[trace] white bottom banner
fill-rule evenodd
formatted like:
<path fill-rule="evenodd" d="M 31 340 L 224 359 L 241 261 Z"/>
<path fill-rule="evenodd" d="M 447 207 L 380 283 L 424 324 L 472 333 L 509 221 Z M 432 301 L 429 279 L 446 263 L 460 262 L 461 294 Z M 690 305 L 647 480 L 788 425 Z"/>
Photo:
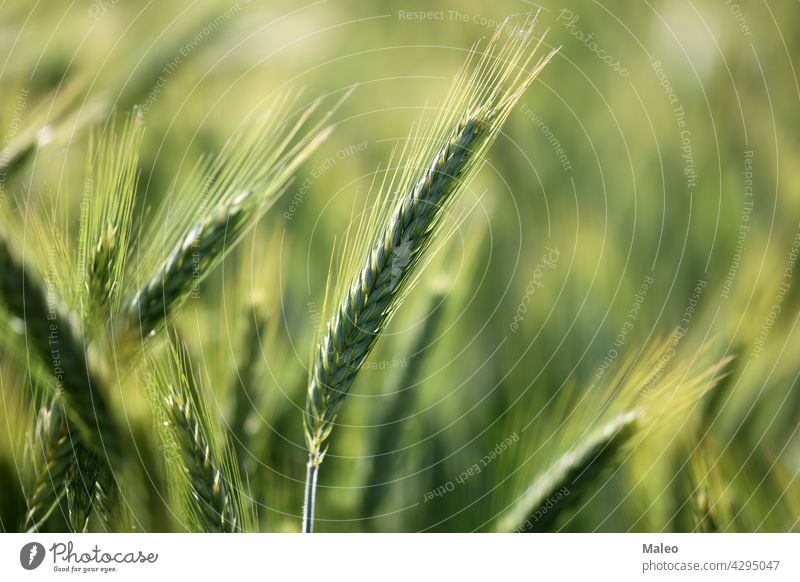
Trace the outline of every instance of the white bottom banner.
<path fill-rule="evenodd" d="M 371 534 L 316 534 L 304 536 L 296 534 L 82 534 L 1 534 L 0 539 L 0 580 L 188 580 L 188 575 L 200 580 L 222 579 L 226 582 L 273 579 L 341 581 L 478 580 L 502 581 L 515 579 L 538 580 L 743 580 L 799 581 L 800 577 L 800 534 Z"/>

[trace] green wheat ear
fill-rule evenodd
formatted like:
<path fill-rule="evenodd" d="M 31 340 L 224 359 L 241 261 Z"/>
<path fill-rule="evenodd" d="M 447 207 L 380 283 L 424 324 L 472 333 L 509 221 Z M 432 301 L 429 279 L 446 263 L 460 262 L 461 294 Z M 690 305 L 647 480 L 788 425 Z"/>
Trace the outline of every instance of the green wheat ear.
<path fill-rule="evenodd" d="M 186 506 L 189 520 L 198 531 L 228 533 L 253 530 L 254 518 L 245 505 L 245 495 L 235 460 L 230 452 L 219 446 L 212 434 L 212 422 L 191 368 L 188 354 L 183 345 L 171 345 L 167 360 L 161 363 L 157 373 L 162 402 L 163 434 L 166 449 L 177 453 L 178 474 L 174 475 L 173 483 Z"/>
<path fill-rule="evenodd" d="M 120 301 L 120 290 L 125 270 L 125 261 L 130 245 L 132 221 L 132 210 L 137 187 L 139 152 L 144 130 L 144 126 L 140 111 L 135 110 L 123 121 L 120 129 L 114 118 L 99 135 L 93 134 L 90 140 L 86 161 L 87 186 L 83 196 L 89 201 L 81 207 L 78 260 L 77 269 L 82 285 L 81 301 L 88 327 L 104 324 L 118 308 Z"/>
<path fill-rule="evenodd" d="M 586 436 L 581 436 L 561 455 L 536 477 L 524 493 L 502 512 L 493 525 L 494 532 L 529 532 L 550 530 L 561 516 L 574 510 L 589 492 L 598 488 L 607 474 L 618 467 L 625 459 L 624 454 L 660 428 L 671 426 L 677 418 L 683 416 L 724 377 L 723 371 L 730 358 L 706 365 L 706 353 L 710 345 L 704 345 L 678 365 L 665 369 L 664 358 L 673 349 L 672 336 L 629 357 L 599 393 L 601 400 L 584 401 L 570 418 L 573 429 L 583 435 L 597 411 L 612 406 L 623 411 L 612 417 Z"/>
<path fill-rule="evenodd" d="M 474 50 L 457 79 L 439 117 L 421 139 L 407 142 L 404 158 L 389 184 L 383 183 L 384 197 L 397 195 L 396 205 L 381 224 L 380 219 L 362 229 L 361 242 L 353 246 L 351 264 L 343 269 L 350 278 L 338 291 L 333 310 L 314 352 L 305 410 L 305 433 L 309 455 L 303 531 L 312 531 L 314 493 L 318 469 L 323 460 L 337 416 L 360 368 L 411 285 L 428 248 L 436 236 L 446 213 L 463 187 L 473 176 L 517 101 L 555 52 L 551 52 L 529 68 L 541 40 L 532 45 L 534 20 L 528 19 L 522 27 L 512 27 L 506 22 L 494 35 L 474 69 L 471 61 L 478 52 Z"/>
<path fill-rule="evenodd" d="M 36 429 L 37 447 L 41 450 L 42 456 L 41 464 L 36 474 L 32 489 L 26 500 L 28 508 L 24 526 L 28 532 L 36 532 L 57 507 L 65 492 L 69 469 L 73 461 L 73 448 L 66 418 L 54 401 L 49 406 L 43 407 L 38 415 Z"/>
<path fill-rule="evenodd" d="M 558 459 L 555 464 L 541 475 L 519 501 L 498 522 L 496 529 L 501 532 L 516 531 L 528 532 L 535 531 L 545 531 L 565 509 L 574 507 L 578 499 L 595 485 L 610 470 L 615 466 L 622 450 L 636 433 L 638 412 L 634 411 L 619 415 Z"/>
<path fill-rule="evenodd" d="M 317 122 L 307 127 L 320 102 L 315 102 L 292 119 L 285 113 L 293 103 L 288 94 L 278 98 L 273 108 L 259 120 L 227 143 L 220 155 L 208 165 L 200 164 L 188 183 L 168 196 L 168 201 L 149 236 L 154 244 L 147 250 L 134 271 L 148 273 L 144 281 L 132 281 L 131 295 L 123 307 L 120 325 L 124 335 L 148 338 L 169 323 L 188 296 L 199 291 L 199 286 L 212 270 L 240 241 L 285 190 L 297 169 L 331 132 L 331 127 L 323 127 L 331 115 L 348 93 Z M 169 249 L 166 258 L 162 258 L 161 249 Z"/>
<path fill-rule="evenodd" d="M 4 236 L 0 236 L 0 302 L 4 303 L 10 314 L 22 322 L 32 349 L 53 375 L 60 403 L 64 405 L 69 420 L 78 430 L 85 444 L 100 456 L 114 458 L 119 456 L 119 441 L 107 400 L 99 379 L 90 368 L 82 334 L 74 318 L 67 315 L 57 299 L 49 300 L 48 292 L 42 282 L 29 271 L 15 255 Z"/>

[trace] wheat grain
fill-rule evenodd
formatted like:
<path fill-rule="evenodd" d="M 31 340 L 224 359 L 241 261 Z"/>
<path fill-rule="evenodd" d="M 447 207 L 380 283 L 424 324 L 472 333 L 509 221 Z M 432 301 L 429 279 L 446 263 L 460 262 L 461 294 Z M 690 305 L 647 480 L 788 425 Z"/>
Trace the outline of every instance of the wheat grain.
<path fill-rule="evenodd" d="M 55 508 L 62 497 L 66 487 L 68 472 L 73 460 L 72 444 L 67 422 L 56 404 L 51 402 L 51 405 L 42 409 L 37 417 L 37 436 L 43 455 L 42 464 L 37 472 L 32 490 L 26 501 L 28 509 L 25 520 L 25 529 L 29 532 L 37 531 Z"/>
<path fill-rule="evenodd" d="M 211 447 L 189 399 L 185 399 L 173 389 L 171 394 L 165 400 L 168 422 L 176 439 L 183 463 L 196 504 L 197 516 L 201 519 L 204 531 L 228 533 L 238 531 L 239 523 L 236 505 L 228 490 L 228 485 L 225 481 L 216 460 L 212 458 Z"/>
<path fill-rule="evenodd" d="M 305 413 L 305 432 L 309 455 L 303 516 L 303 531 L 312 531 L 317 476 L 335 420 L 359 370 L 398 305 L 427 249 L 435 235 L 447 209 L 482 160 L 482 155 L 494 140 L 511 109 L 553 53 L 543 59 L 529 72 L 526 68 L 536 50 L 528 54 L 533 22 L 526 27 L 512 30 L 503 25 L 495 34 L 477 68 L 470 74 L 469 61 L 454 87 L 441 119 L 433 127 L 418 156 L 413 156 L 397 186 L 393 183 L 388 189 L 403 192 L 396 208 L 373 236 L 366 258 L 358 267 L 355 276 L 343 291 L 317 347 L 309 383 Z M 504 44 L 500 43 L 507 32 L 511 38 Z M 416 175 L 417 169 L 423 167 L 422 175 Z"/>

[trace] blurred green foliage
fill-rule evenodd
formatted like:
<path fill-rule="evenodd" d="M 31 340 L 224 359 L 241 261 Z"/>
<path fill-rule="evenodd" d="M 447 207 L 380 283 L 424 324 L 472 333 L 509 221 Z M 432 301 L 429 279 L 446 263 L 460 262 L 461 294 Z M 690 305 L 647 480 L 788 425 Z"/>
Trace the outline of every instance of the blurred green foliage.
<path fill-rule="evenodd" d="M 645 432 L 581 500 L 548 527 L 565 531 L 797 531 L 800 527 L 800 463 L 798 367 L 800 296 L 792 247 L 800 232 L 797 59 L 800 55 L 800 14 L 795 3 L 662 2 L 543 3 L 537 30 L 560 51 L 522 100 L 457 209 L 462 215 L 410 297 L 360 373 L 320 477 L 318 531 L 486 531 L 549 464 L 617 406 L 605 378 L 636 365 L 647 347 L 682 327 L 669 370 L 688 370 L 733 356 L 728 375 L 693 407 Z M 333 246 L 370 203 L 365 197 L 375 173 L 424 115 L 435 111 L 468 50 L 506 16 L 537 9 L 523 0 L 436 2 L 336 0 L 310 3 L 223 1 L 151 3 L 99 0 L 70 3 L 5 2 L 0 10 L 0 188 L 2 213 L 58 215 L 69 237 L 76 237 L 89 129 L 140 106 L 145 125 L 134 214 L 148 217 L 198 158 L 217 151 L 285 87 L 303 88 L 297 111 L 318 97 L 357 89 L 336 114 L 335 130 L 256 229 L 193 298 L 177 322 L 207 391 L 207 407 L 222 434 L 230 425 L 244 483 L 250 487 L 264 531 L 298 531 L 305 465 L 302 418 L 309 359 L 319 321 Z M 183 530 L 180 517 L 171 512 L 165 471 L 144 372 L 121 379 L 112 396 L 137 453 L 124 496 L 136 530 Z M 24 519 L 25 435 L 33 424 L 29 373 L 3 348 L 1 370 L 3 431 L 0 437 L 0 527 L 13 532 Z M 478 474 L 429 501 L 425 494 L 455 479 L 513 434 L 520 437 Z M 612 54 L 626 74 L 603 61 Z"/>

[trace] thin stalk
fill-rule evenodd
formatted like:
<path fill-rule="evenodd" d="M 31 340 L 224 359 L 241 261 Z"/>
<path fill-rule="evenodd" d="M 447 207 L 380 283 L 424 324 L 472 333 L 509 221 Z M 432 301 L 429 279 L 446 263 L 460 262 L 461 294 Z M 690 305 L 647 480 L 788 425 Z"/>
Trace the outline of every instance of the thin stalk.
<path fill-rule="evenodd" d="M 319 469 L 319 464 L 310 454 L 307 467 L 304 494 L 304 498 L 302 522 L 302 533 L 313 533 L 314 518 L 315 514 L 316 492 Z"/>

